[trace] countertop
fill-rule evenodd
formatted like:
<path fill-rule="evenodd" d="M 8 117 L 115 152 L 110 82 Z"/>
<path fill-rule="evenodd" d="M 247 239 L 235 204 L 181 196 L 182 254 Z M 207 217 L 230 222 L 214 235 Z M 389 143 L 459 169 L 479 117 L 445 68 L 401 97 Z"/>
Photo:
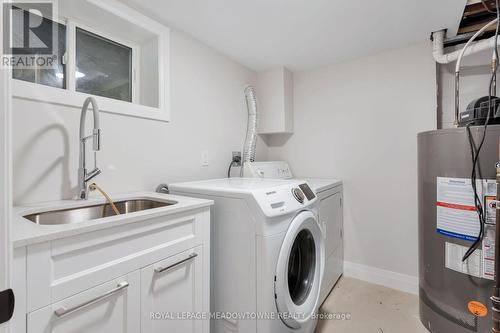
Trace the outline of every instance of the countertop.
<path fill-rule="evenodd" d="M 33 205 L 14 207 L 12 227 L 12 240 L 14 248 L 21 247 L 43 242 L 69 237 L 85 233 L 114 227 L 156 217 L 170 215 L 211 206 L 214 202 L 209 200 L 152 192 L 134 192 L 123 194 L 111 195 L 112 201 L 119 201 L 131 199 L 152 199 L 154 200 L 175 202 L 175 204 L 163 207 L 156 208 L 120 215 L 91 220 L 79 223 L 54 225 L 38 225 L 22 217 L 24 216 L 44 211 L 63 210 L 78 207 L 97 205 L 105 203 L 105 199 L 97 197 L 86 200 L 66 200 L 33 204 Z"/>

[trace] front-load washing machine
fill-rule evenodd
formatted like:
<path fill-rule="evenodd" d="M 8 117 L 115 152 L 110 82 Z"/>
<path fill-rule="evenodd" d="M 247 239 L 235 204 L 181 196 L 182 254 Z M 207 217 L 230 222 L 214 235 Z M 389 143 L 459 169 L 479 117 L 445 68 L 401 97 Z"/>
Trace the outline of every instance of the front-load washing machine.
<path fill-rule="evenodd" d="M 320 303 L 323 303 L 343 273 L 344 252 L 343 243 L 343 209 L 342 205 L 343 195 L 343 186 L 342 181 L 335 179 L 304 178 L 316 194 L 319 202 L 319 220 L 323 230 L 325 241 L 325 267 L 322 285 L 320 295 Z M 243 177 L 254 178 L 279 179 L 294 179 L 291 170 L 287 162 L 283 161 L 268 161 L 266 162 L 248 162 L 244 164 L 243 173 Z"/>
<path fill-rule="evenodd" d="M 325 259 L 325 250 L 322 232 L 317 217 L 317 197 L 306 182 L 299 181 L 233 178 L 174 184 L 169 185 L 171 193 L 209 199 L 216 201 L 211 211 L 211 332 L 270 333 L 313 332 L 317 322 L 316 317 L 319 305 L 319 298 Z"/>

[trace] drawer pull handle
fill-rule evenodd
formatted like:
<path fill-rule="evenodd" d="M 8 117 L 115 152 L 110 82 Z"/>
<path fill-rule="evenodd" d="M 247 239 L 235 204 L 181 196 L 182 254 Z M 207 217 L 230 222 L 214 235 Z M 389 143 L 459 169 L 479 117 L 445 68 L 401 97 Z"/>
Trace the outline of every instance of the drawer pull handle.
<path fill-rule="evenodd" d="M 178 262 L 173 264 L 166 267 L 159 267 L 154 270 L 156 274 L 162 273 L 171 269 L 185 262 L 193 259 L 199 255 L 196 253 L 191 253 L 188 257 Z"/>
<path fill-rule="evenodd" d="M 80 304 L 73 307 L 69 308 L 62 307 L 54 311 L 55 315 L 60 318 L 67 315 L 86 307 L 96 303 L 111 296 L 116 293 L 128 287 L 130 283 L 123 281 L 125 282 L 120 282 L 117 286 L 117 287 L 107 292 L 106 293 L 95 298 Z"/>

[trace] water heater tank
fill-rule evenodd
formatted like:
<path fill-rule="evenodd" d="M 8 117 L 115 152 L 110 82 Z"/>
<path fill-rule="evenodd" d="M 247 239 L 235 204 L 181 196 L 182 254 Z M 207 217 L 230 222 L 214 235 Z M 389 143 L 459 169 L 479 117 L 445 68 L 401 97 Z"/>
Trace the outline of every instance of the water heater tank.
<path fill-rule="evenodd" d="M 472 165 L 470 147 L 466 128 L 454 128 L 419 133 L 418 138 L 418 170 L 419 278 L 420 316 L 423 324 L 431 333 L 451 333 L 492 332 L 491 303 L 489 299 L 492 294 L 493 284 L 492 267 L 491 238 L 495 230 L 494 224 L 488 225 L 486 237 L 482 245 L 464 264 L 460 259 L 473 242 L 474 236 L 478 232 L 479 224 L 476 211 L 473 207 L 470 180 Z M 494 200 L 490 195 L 495 191 L 495 167 L 498 160 L 498 145 L 500 137 L 500 125 L 488 126 L 485 143 L 480 154 L 479 163 L 483 179 L 493 180 L 481 182 L 481 199 L 491 215 L 495 210 L 488 206 L 488 201 Z M 483 126 L 469 128 L 477 146 L 483 134 Z"/>

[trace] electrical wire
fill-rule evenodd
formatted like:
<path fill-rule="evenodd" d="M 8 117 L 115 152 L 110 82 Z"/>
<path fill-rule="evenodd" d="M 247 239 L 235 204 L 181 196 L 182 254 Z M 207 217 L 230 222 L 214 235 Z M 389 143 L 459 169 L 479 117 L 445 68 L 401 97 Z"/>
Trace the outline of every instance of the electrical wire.
<path fill-rule="evenodd" d="M 231 178 L 231 175 L 230 175 L 232 167 L 236 165 L 236 166 L 240 166 L 241 164 L 241 156 L 239 155 L 234 155 L 232 160 L 229 166 L 227 173 L 227 178 Z"/>
<path fill-rule="evenodd" d="M 476 164 L 477 149 L 475 144 L 473 138 L 470 128 L 471 122 L 466 127 L 471 152 L 472 162 L 471 186 L 472 186 L 474 194 L 474 203 L 478 216 L 479 223 L 480 227 L 480 231 L 477 238 L 464 255 L 462 261 L 464 261 L 478 248 L 481 243 L 484 233 L 484 222 L 483 209 L 482 204 L 477 192 L 476 172 L 475 168 Z"/>
<path fill-rule="evenodd" d="M 479 179 L 482 179 L 479 164 L 479 156 L 486 138 L 487 129 L 490 118 L 492 107 L 492 96 L 493 84 L 496 80 L 498 65 L 498 38 L 500 27 L 500 23 L 499 0 L 496 0 L 496 7 L 497 21 L 495 35 L 494 60 L 494 65 L 489 85 L 488 98 L 488 107 L 486 119 L 483 128 L 482 136 L 479 146 L 476 147 L 470 128 L 471 123 L 467 124 L 466 131 L 467 129 L 468 138 L 471 151 L 472 165 L 472 170 L 470 179 L 472 188 L 474 193 L 474 201 L 480 227 L 480 231 L 476 240 L 469 248 L 463 256 L 462 261 L 467 260 L 474 252 L 478 248 L 482 241 L 484 236 L 484 226 L 486 221 L 482 201 L 478 194 L 477 187 L 477 176 L 479 173 Z M 500 106 L 495 109 L 495 114 L 500 110 Z M 485 5 L 484 1 L 481 2 Z"/>
<path fill-rule="evenodd" d="M 236 162 L 234 160 L 230 163 L 227 173 L 227 178 L 231 178 L 231 175 L 230 175 L 232 167 L 233 167 Z"/>

